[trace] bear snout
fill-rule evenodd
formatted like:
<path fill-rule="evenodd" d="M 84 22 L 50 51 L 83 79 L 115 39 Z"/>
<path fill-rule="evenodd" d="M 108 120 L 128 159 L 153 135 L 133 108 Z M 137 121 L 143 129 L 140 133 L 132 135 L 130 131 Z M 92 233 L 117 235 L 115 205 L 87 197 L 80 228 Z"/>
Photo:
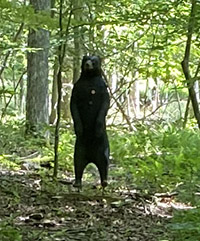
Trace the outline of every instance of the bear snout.
<path fill-rule="evenodd" d="M 91 60 L 87 60 L 85 64 L 85 68 L 88 70 L 92 70 L 93 68 L 93 64 Z"/>

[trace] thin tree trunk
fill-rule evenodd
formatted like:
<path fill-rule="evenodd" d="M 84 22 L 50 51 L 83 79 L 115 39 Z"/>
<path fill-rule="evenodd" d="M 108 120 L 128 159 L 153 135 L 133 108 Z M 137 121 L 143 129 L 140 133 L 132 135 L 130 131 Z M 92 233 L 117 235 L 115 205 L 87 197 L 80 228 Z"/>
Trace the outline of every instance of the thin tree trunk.
<path fill-rule="evenodd" d="M 58 96 L 57 83 L 57 78 L 59 66 L 58 65 L 58 54 L 56 54 L 54 62 L 53 73 L 53 80 L 52 87 L 51 104 L 51 112 L 49 120 L 49 123 L 55 125 L 56 121 L 57 113 L 57 100 Z M 55 7 L 55 0 L 51 0 L 51 17 L 54 18 L 55 13 L 54 9 Z"/>
<path fill-rule="evenodd" d="M 190 74 L 189 63 L 190 54 L 192 37 L 193 32 L 195 23 L 196 4 L 197 2 L 196 0 L 192 0 L 191 14 L 190 15 L 188 26 L 187 42 L 186 44 L 185 55 L 183 60 L 181 64 L 182 65 L 183 73 L 184 73 L 187 84 L 188 89 L 189 91 L 189 95 L 192 103 L 194 114 L 198 124 L 199 129 L 200 127 L 200 113 L 197 99 L 195 91 L 194 86 L 193 80 Z"/>
<path fill-rule="evenodd" d="M 57 89 L 58 93 L 57 108 L 57 118 L 55 130 L 54 149 L 54 164 L 53 177 L 55 178 L 57 177 L 58 169 L 58 156 L 59 136 L 60 121 L 61 113 L 61 108 L 62 88 L 62 71 L 64 58 L 65 56 L 67 39 L 69 31 L 69 27 L 71 22 L 72 10 L 70 5 L 70 11 L 67 25 L 65 35 L 66 40 L 65 42 L 60 44 L 58 48 L 58 58 L 59 66 L 57 78 Z M 59 21 L 59 29 L 60 39 L 63 39 L 63 25 L 62 20 L 63 4 L 63 0 L 60 0 L 60 4 Z"/>
<path fill-rule="evenodd" d="M 24 87 L 24 80 L 22 77 L 22 80 L 20 81 L 20 85 L 19 100 L 19 110 L 20 114 L 24 114 L 25 110 L 25 102 Z"/>
<path fill-rule="evenodd" d="M 197 102 L 200 103 L 200 99 L 199 86 L 199 82 L 197 79 L 194 84 L 195 93 L 196 93 Z"/>
<path fill-rule="evenodd" d="M 57 88 L 58 94 L 57 107 L 57 118 L 55 132 L 54 154 L 54 170 L 53 175 L 55 179 L 57 177 L 58 169 L 58 154 L 59 136 L 60 121 L 61 111 L 61 107 L 62 89 L 62 72 L 63 62 L 64 56 L 62 50 L 63 52 L 63 46 L 61 43 L 58 48 L 58 59 L 59 65 L 57 77 Z M 60 0 L 60 4 L 59 21 L 59 28 L 60 39 L 64 38 L 63 37 L 63 29 L 62 20 L 63 4 L 63 0 Z"/>
<path fill-rule="evenodd" d="M 133 113 L 136 119 L 139 118 L 140 114 L 140 93 L 139 86 L 138 75 L 135 75 L 134 77 L 135 79 L 130 88 L 130 92 L 129 96 L 130 100 L 130 105 L 131 113 Z"/>
<path fill-rule="evenodd" d="M 176 84 L 174 86 L 177 99 L 178 107 L 179 107 L 180 119 L 182 119 L 182 112 L 180 99 L 179 95 Z"/>
<path fill-rule="evenodd" d="M 188 97 L 187 104 L 186 103 L 186 108 L 184 116 L 183 128 L 185 128 L 187 123 L 189 111 L 190 101 L 190 97 Z"/>
<path fill-rule="evenodd" d="M 51 107 L 50 124 L 52 124 L 54 125 L 56 123 L 57 111 L 57 100 L 58 96 L 57 83 L 57 79 L 59 66 L 58 65 L 57 56 L 56 56 L 54 64 L 53 82 L 52 89 Z"/>
<path fill-rule="evenodd" d="M 61 105 L 62 113 L 62 117 L 65 121 L 70 122 L 71 118 L 70 107 L 69 102 L 70 104 L 70 99 L 72 87 L 72 85 L 70 84 L 68 79 L 63 78 L 62 83 L 63 81 L 62 92 L 62 101 Z"/>
<path fill-rule="evenodd" d="M 3 89 L 5 89 L 5 86 L 4 81 L 2 75 L 6 67 L 7 62 L 11 53 L 11 50 L 9 50 L 6 54 L 2 63 L 1 62 L 0 75 L 0 81 L 1 79 Z M 16 42 L 20 36 L 22 32 L 24 27 L 24 23 L 21 23 L 18 30 L 15 35 L 13 39 L 13 42 Z M 6 98 L 5 93 L 3 93 L 4 102 L 6 105 Z"/>
<path fill-rule="evenodd" d="M 4 110 L 3 110 L 1 118 L 3 118 L 10 103 L 14 95 L 15 98 L 15 94 L 19 85 L 21 82 L 25 73 L 27 72 L 25 71 L 21 74 L 20 78 L 17 83 L 14 87 L 14 92 L 10 97 L 8 101 L 5 106 Z"/>
<path fill-rule="evenodd" d="M 133 84 L 133 91 L 134 91 L 133 95 L 134 107 L 135 112 L 135 116 L 137 119 L 140 115 L 140 92 L 139 85 L 139 81 L 140 80 L 136 79 Z"/>
<path fill-rule="evenodd" d="M 80 41 L 81 43 L 80 32 L 79 27 L 75 27 L 74 30 L 74 50 L 73 67 L 73 83 L 74 83 L 78 80 L 80 73 L 80 64 L 81 54 Z M 73 6 L 74 12 L 73 10 L 74 20 L 76 21 L 80 21 L 81 14 L 80 7 L 80 2 L 81 1 L 77 0 L 73 2 Z"/>

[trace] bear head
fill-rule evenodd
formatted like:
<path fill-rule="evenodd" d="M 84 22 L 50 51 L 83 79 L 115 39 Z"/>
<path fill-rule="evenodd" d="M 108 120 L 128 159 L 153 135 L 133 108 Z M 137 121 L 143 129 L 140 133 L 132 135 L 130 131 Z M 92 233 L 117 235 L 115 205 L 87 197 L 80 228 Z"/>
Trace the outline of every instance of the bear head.
<path fill-rule="evenodd" d="M 84 56 L 82 62 L 82 67 L 81 65 L 82 73 L 92 76 L 102 75 L 101 74 L 101 61 L 100 57 L 96 56 Z"/>

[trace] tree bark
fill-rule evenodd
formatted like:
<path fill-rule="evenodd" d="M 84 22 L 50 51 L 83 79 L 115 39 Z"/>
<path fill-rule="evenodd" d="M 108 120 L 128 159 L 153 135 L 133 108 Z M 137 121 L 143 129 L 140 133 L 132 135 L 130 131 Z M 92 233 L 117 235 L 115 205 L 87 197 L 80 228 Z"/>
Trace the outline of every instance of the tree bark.
<path fill-rule="evenodd" d="M 44 124 L 49 124 L 48 101 L 48 61 L 49 39 L 49 32 L 46 30 L 40 28 L 36 30 L 34 29 L 29 29 L 28 42 L 28 47 L 37 49 L 36 51 L 28 52 L 27 61 L 28 61 L 27 66 L 27 86 L 26 109 L 27 131 L 37 131 L 35 132 L 41 131 L 40 126 Z M 30 4 L 32 5 L 36 12 L 46 10 L 50 10 L 50 0 L 30 0 Z"/>
<path fill-rule="evenodd" d="M 54 64 L 53 82 L 52 89 L 51 107 L 50 124 L 51 124 L 55 125 L 57 116 L 57 100 L 58 96 L 57 83 L 57 79 L 59 66 L 58 65 L 57 56 L 56 56 Z"/>
<path fill-rule="evenodd" d="M 189 93 L 189 94 L 193 108 L 194 114 L 198 124 L 199 129 L 200 127 L 200 113 L 197 98 L 194 87 L 194 82 L 192 77 L 191 76 L 189 66 L 189 62 L 191 46 L 192 36 L 194 29 L 195 24 L 195 20 L 196 6 L 197 2 L 196 0 L 192 0 L 191 14 L 190 15 L 188 26 L 187 41 L 186 45 L 185 54 L 184 58 L 181 64 L 182 66 L 183 71 L 186 80 Z"/>
<path fill-rule="evenodd" d="M 189 111 L 190 101 L 190 97 L 188 97 L 188 98 L 185 111 L 183 125 L 184 130 L 185 128 L 187 123 Z"/>
<path fill-rule="evenodd" d="M 81 50 L 80 41 L 81 43 L 80 31 L 79 27 L 75 27 L 74 30 L 74 49 L 73 66 L 73 83 L 75 83 L 78 79 L 80 74 L 80 70 Z M 79 20 L 80 22 L 81 16 L 80 6 L 80 2 L 81 1 L 77 0 L 73 2 L 73 7 L 74 11 L 73 12 L 74 20 L 78 22 Z"/>
<path fill-rule="evenodd" d="M 57 117 L 55 129 L 54 150 L 54 169 L 53 174 L 54 178 L 57 178 L 58 168 L 58 155 L 59 137 L 60 120 L 61 114 L 61 107 L 62 89 L 62 72 L 64 56 L 65 52 L 64 54 L 63 46 L 61 43 L 58 48 L 58 62 L 59 64 L 58 68 L 57 81 L 57 92 L 58 96 L 57 103 Z M 63 37 L 63 24 L 62 20 L 63 8 L 63 0 L 60 0 L 59 20 L 59 29 L 60 39 L 64 38 Z"/>

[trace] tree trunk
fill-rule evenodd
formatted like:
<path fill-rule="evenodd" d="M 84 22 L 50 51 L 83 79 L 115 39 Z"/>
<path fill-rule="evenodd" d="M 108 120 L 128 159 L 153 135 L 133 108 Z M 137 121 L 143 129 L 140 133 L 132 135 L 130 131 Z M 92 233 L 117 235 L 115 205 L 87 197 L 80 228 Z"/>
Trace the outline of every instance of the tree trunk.
<path fill-rule="evenodd" d="M 81 40 L 80 31 L 79 27 L 75 27 L 74 30 L 74 50 L 73 67 L 73 83 L 74 83 L 78 80 L 80 73 L 80 68 L 81 52 L 81 48 L 80 44 Z M 76 22 L 80 21 L 81 17 L 80 5 L 80 1 L 78 0 L 77 0 L 73 2 L 73 6 L 74 12 L 73 10 L 74 19 Z"/>
<path fill-rule="evenodd" d="M 135 77 L 136 78 L 133 83 L 133 86 L 131 88 L 131 95 L 132 101 L 133 111 L 135 115 L 135 117 L 136 119 L 140 117 L 140 90 L 139 85 L 138 74 L 136 74 Z"/>
<path fill-rule="evenodd" d="M 71 118 L 70 107 L 70 98 L 72 89 L 72 85 L 70 84 L 68 79 L 64 78 L 63 77 L 62 93 L 62 101 L 61 106 L 62 112 L 62 116 L 65 121 L 70 122 Z"/>
<path fill-rule="evenodd" d="M 37 131 L 41 130 L 39 125 L 47 124 L 49 123 L 48 104 L 48 60 L 49 38 L 49 33 L 47 30 L 41 29 L 34 30 L 30 28 L 28 38 L 28 48 L 35 48 L 39 50 L 33 52 L 29 52 L 27 58 L 28 63 L 27 64 L 27 86 L 26 109 L 27 131 L 31 131 L 32 130 Z M 36 11 L 49 10 L 50 8 L 50 0 L 30 0 L 30 3 Z"/>
<path fill-rule="evenodd" d="M 24 88 L 24 79 L 22 79 L 20 83 L 19 99 L 19 107 L 20 113 L 21 115 L 25 113 L 25 103 Z"/>
<path fill-rule="evenodd" d="M 187 123 L 189 111 L 190 101 L 190 97 L 188 97 L 188 98 L 185 111 L 183 124 L 183 128 L 185 128 Z"/>
<path fill-rule="evenodd" d="M 159 102 L 159 92 L 157 84 L 152 90 L 152 111 L 155 111 L 157 109 Z"/>
<path fill-rule="evenodd" d="M 57 77 L 59 68 L 58 63 L 58 53 L 55 57 L 53 71 L 53 80 L 52 87 L 51 104 L 51 112 L 49 120 L 49 123 L 54 125 L 56 124 L 57 112 L 57 100 L 58 96 L 57 83 Z M 51 0 L 51 17 L 54 18 L 55 12 L 55 0 Z"/>
<path fill-rule="evenodd" d="M 57 116 L 57 100 L 58 96 L 57 83 L 57 78 L 59 66 L 58 65 L 57 56 L 55 59 L 54 66 L 53 81 L 52 90 L 51 107 L 50 124 L 51 124 L 55 125 Z"/>
<path fill-rule="evenodd" d="M 188 25 L 188 30 L 186 47 L 185 51 L 185 55 L 183 60 L 181 64 L 182 66 L 183 71 L 186 80 L 189 93 L 189 94 L 193 108 L 194 114 L 198 124 L 199 129 L 200 127 L 200 113 L 197 98 L 194 87 L 193 79 L 190 74 L 189 63 L 190 54 L 192 37 L 193 32 L 195 24 L 195 20 L 196 8 L 197 1 L 196 0 L 192 0 L 192 5 L 191 12 Z"/>
<path fill-rule="evenodd" d="M 200 98 L 199 85 L 199 81 L 197 81 L 199 80 L 195 81 L 194 86 L 195 91 L 198 104 L 200 103 Z"/>

